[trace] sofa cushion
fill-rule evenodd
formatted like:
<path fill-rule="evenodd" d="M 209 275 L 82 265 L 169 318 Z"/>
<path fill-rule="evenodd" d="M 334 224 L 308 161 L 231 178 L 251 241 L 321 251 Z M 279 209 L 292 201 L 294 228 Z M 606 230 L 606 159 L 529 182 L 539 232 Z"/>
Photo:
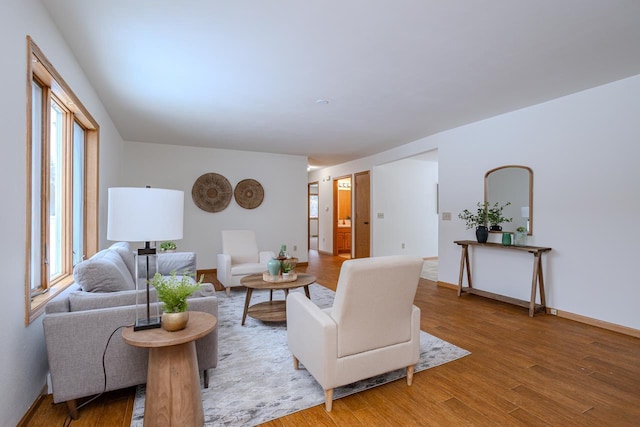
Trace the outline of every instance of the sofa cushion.
<path fill-rule="evenodd" d="M 74 278 L 77 284 L 86 292 L 113 292 L 136 289 L 132 276 L 118 252 L 114 250 L 106 249 L 99 252 L 89 259 L 77 264 L 74 269 Z"/>
<path fill-rule="evenodd" d="M 77 291 L 69 294 L 69 311 L 82 311 L 122 306 L 136 305 L 136 294 L 139 294 L 139 303 L 143 305 L 146 301 L 146 290 L 137 291 L 135 290 L 128 290 L 130 291 L 112 292 L 107 293 L 101 292 L 91 292 Z M 150 300 L 153 302 L 157 301 L 157 296 L 155 288 L 150 288 Z"/>
<path fill-rule="evenodd" d="M 120 256 L 124 262 L 132 278 L 136 277 L 135 276 L 135 255 L 128 242 L 117 242 L 112 245 L 109 249 L 115 250 Z"/>
<path fill-rule="evenodd" d="M 231 267 L 231 276 L 243 276 L 245 275 L 262 273 L 267 270 L 266 269 L 265 265 L 257 263 L 248 263 L 244 264 L 240 264 Z"/>

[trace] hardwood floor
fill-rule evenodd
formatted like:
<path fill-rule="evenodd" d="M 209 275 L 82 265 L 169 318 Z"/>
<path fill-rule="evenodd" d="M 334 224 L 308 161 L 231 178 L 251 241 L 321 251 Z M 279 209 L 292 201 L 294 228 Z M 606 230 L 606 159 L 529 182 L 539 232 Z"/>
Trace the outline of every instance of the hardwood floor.
<path fill-rule="evenodd" d="M 269 427 L 310 426 L 538 426 L 640 426 L 640 339 L 548 315 L 539 315 L 530 319 L 525 309 L 471 295 L 459 298 L 454 290 L 438 287 L 432 282 L 421 279 L 415 303 L 422 309 L 421 325 L 423 330 L 470 351 L 471 355 L 439 367 L 416 373 L 411 387 L 401 380 L 335 401 L 332 412 L 327 413 L 321 405 L 263 424 Z M 80 419 L 73 422 L 71 426 L 126 426 L 130 423 L 133 388 L 107 394 L 80 411 Z M 306 272 L 317 275 L 317 282 L 335 290 L 340 266 L 345 259 L 311 252 Z M 66 414 L 66 405 L 53 405 L 48 395 L 41 402 L 28 426 L 62 426 Z"/>

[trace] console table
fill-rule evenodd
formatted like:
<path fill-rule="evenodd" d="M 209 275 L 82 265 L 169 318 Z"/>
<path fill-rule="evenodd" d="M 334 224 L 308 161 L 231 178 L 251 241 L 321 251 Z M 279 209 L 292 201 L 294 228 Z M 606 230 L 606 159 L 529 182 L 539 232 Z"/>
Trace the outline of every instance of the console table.
<path fill-rule="evenodd" d="M 458 296 L 461 296 L 463 292 L 469 293 L 521 306 L 529 309 L 529 316 L 533 317 L 536 312 L 544 312 L 546 307 L 542 263 L 542 254 L 551 250 L 550 247 L 504 245 L 497 243 L 481 243 L 471 240 L 454 241 L 454 243 L 462 247 L 458 287 Z M 523 251 L 533 254 L 533 272 L 531 286 L 531 296 L 530 301 L 526 301 L 489 292 L 473 288 L 468 247 L 475 246 L 493 248 L 497 249 Z M 466 265 L 468 287 L 463 287 L 463 276 Z M 539 286 L 540 298 L 540 304 L 535 303 L 537 286 Z"/>

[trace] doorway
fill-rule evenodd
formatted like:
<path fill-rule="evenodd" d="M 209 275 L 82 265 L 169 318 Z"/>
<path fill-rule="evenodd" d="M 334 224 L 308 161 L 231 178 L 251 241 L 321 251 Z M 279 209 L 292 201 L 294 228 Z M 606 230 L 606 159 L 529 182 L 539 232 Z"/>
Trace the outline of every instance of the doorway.
<path fill-rule="evenodd" d="M 347 258 L 351 258 L 352 246 L 352 193 L 351 189 L 352 181 L 351 176 L 345 176 L 334 179 L 334 188 L 333 231 L 333 254 Z"/>
<path fill-rule="evenodd" d="M 318 251 L 318 239 L 319 217 L 319 186 L 317 181 L 308 184 L 308 249 Z"/>

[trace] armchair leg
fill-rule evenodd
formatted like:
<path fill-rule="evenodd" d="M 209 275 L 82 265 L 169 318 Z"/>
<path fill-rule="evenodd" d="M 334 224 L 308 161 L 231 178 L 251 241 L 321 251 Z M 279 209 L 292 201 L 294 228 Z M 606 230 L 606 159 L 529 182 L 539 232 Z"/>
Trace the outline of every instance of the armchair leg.
<path fill-rule="evenodd" d="M 329 390 L 325 390 L 325 408 L 327 412 L 331 412 L 332 408 L 333 397 L 333 393 L 334 389 L 327 389 Z"/>
<path fill-rule="evenodd" d="M 226 287 L 225 289 L 226 293 L 226 296 L 229 297 L 230 295 L 230 287 Z"/>
<path fill-rule="evenodd" d="M 77 399 L 67 400 L 66 403 L 70 416 L 73 420 L 77 420 L 79 416 L 78 417 L 77 403 Z"/>
<path fill-rule="evenodd" d="M 207 369 L 206 368 L 203 372 L 203 376 L 204 388 L 208 388 L 209 386 L 209 373 Z"/>
<path fill-rule="evenodd" d="M 293 360 L 294 370 L 299 370 L 299 360 L 294 356 L 293 355 Z"/>
<path fill-rule="evenodd" d="M 406 371 L 407 375 L 407 385 L 410 386 L 412 385 L 413 378 L 415 367 L 415 365 L 410 365 L 412 366 L 408 366 Z"/>

